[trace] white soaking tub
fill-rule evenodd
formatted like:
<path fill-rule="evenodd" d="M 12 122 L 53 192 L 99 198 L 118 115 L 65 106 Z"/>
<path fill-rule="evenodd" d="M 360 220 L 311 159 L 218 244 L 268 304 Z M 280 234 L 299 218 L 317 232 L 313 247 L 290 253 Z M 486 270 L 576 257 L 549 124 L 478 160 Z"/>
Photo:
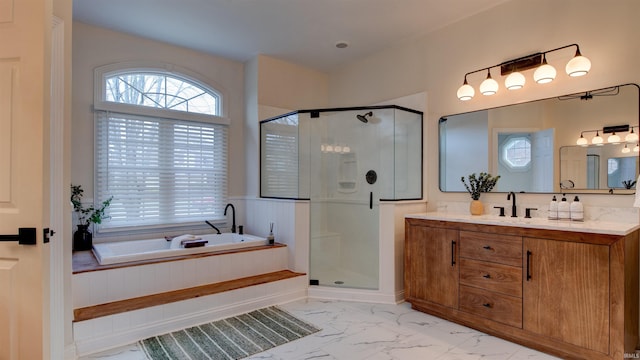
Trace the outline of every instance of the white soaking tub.
<path fill-rule="evenodd" d="M 221 234 L 193 235 L 185 235 L 177 237 L 169 241 L 164 238 L 156 239 L 124 241 L 104 243 L 98 243 L 93 245 L 93 252 L 98 261 L 101 265 L 113 264 L 133 261 L 144 260 L 210 252 L 264 245 L 268 243 L 267 239 L 253 235 L 229 233 Z M 198 247 L 184 248 L 180 243 L 181 240 L 200 240 L 208 241 L 204 246 Z"/>

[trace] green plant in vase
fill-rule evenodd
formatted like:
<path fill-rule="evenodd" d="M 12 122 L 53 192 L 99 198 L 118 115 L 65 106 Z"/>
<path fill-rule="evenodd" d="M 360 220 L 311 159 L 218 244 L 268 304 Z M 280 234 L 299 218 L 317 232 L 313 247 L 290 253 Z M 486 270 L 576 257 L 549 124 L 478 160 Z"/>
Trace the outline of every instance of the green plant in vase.
<path fill-rule="evenodd" d="M 82 204 L 82 199 L 84 191 L 80 185 L 75 185 L 71 184 L 71 197 L 70 199 L 74 210 L 78 216 L 78 228 L 73 237 L 73 251 L 86 250 L 90 250 L 92 247 L 92 233 L 88 230 L 91 223 L 100 224 L 104 219 L 108 218 L 105 213 L 106 209 L 110 206 L 113 196 L 102 202 L 100 207 L 96 207 L 93 205 L 86 207 Z"/>
<path fill-rule="evenodd" d="M 501 175 L 493 176 L 488 173 L 482 172 L 478 175 L 475 173 L 468 175 L 468 184 L 464 176 L 460 178 L 466 189 L 470 193 L 472 200 L 470 207 L 470 211 L 472 215 L 481 215 L 483 212 L 483 204 L 479 200 L 482 193 L 491 191 L 496 185 Z"/>

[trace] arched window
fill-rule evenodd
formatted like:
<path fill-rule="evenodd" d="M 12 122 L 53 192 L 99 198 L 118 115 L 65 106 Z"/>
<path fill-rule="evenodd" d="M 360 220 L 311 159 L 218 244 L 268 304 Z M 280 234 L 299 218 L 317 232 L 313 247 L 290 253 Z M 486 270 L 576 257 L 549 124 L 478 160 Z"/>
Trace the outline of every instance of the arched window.
<path fill-rule="evenodd" d="M 144 228 L 152 231 L 194 223 L 201 223 L 205 220 L 224 221 L 224 207 L 227 202 L 227 142 L 229 121 L 221 115 L 221 95 L 215 90 L 192 77 L 162 68 L 132 68 L 114 69 L 110 66 L 96 69 L 97 85 L 94 104 L 96 116 L 95 137 L 95 199 L 97 204 L 113 195 L 113 200 L 107 211 L 108 219 L 101 224 L 99 231 L 104 232 Z"/>

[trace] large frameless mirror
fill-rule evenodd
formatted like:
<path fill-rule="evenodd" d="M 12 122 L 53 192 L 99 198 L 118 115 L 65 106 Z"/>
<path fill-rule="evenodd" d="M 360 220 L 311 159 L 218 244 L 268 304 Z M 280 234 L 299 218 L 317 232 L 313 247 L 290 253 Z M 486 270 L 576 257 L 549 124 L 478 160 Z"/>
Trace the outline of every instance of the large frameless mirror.
<path fill-rule="evenodd" d="M 494 191 L 503 192 L 510 191 L 540 193 L 565 192 L 617 194 L 630 194 L 635 192 L 635 181 L 638 177 L 638 123 L 640 116 L 640 87 L 635 84 L 626 84 L 536 101 L 441 117 L 439 124 L 440 189 L 444 192 L 465 192 L 461 177 L 474 173 L 485 172 L 502 176 Z"/>

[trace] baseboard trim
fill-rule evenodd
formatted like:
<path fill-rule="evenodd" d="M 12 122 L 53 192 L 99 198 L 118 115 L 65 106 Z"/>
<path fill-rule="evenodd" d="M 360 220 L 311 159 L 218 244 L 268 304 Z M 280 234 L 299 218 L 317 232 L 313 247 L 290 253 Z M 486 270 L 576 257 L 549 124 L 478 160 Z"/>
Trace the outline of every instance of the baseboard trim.
<path fill-rule="evenodd" d="M 402 293 L 388 294 L 384 294 L 377 290 L 367 290 L 343 288 L 337 288 L 321 286 L 310 286 L 308 289 L 309 298 L 333 300 L 352 301 L 375 303 L 394 304 L 404 301 L 404 290 Z"/>

